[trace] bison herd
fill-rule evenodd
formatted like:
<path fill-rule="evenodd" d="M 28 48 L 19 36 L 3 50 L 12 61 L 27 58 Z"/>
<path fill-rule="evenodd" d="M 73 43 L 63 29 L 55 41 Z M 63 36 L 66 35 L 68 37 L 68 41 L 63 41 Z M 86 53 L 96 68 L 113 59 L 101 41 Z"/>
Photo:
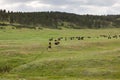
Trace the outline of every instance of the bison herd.
<path fill-rule="evenodd" d="M 69 40 L 83 40 L 88 38 L 89 39 L 94 37 L 89 36 L 85 37 L 87 36 L 78 36 L 76 37 L 64 37 L 52 38 L 54 37 L 50 38 L 49 39 L 48 49 L 51 49 L 52 47 L 52 42 L 53 44 L 54 45 L 59 45 L 62 40 L 66 41 Z M 115 38 L 116 39 L 120 38 L 120 35 L 100 35 L 97 37 L 95 38 L 103 38 L 110 39 Z"/>
<path fill-rule="evenodd" d="M 76 40 L 74 39 L 79 40 L 84 40 L 84 37 L 61 37 L 54 39 L 55 38 L 50 38 L 49 40 L 49 44 L 48 48 L 52 48 L 52 42 L 54 42 L 54 45 L 59 45 L 61 40 L 67 41 L 68 40 Z"/>
<path fill-rule="evenodd" d="M 100 37 L 111 39 L 113 38 L 117 39 L 120 38 L 120 35 L 112 35 L 114 36 L 108 35 L 100 35 Z"/>

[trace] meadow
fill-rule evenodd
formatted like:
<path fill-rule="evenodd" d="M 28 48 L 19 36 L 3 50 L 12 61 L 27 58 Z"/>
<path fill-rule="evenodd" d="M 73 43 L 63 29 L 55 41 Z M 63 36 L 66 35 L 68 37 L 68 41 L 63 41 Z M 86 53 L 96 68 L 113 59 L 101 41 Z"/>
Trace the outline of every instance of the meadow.
<path fill-rule="evenodd" d="M 0 30 L 0 80 L 120 80 L 120 38 L 116 39 L 112 38 L 112 39 L 103 38 L 98 36 L 103 35 L 119 35 L 120 33 L 120 28 L 114 28 L 112 29 L 66 29 L 62 30 L 50 29 L 36 30 L 30 29 Z M 60 45 L 56 45 L 58 46 L 52 44 L 52 48 L 51 49 L 47 49 L 48 45 L 48 39 L 52 37 L 54 38 L 63 37 L 70 37 L 72 36 L 82 36 L 86 37 L 90 36 L 93 38 L 86 38 L 83 40 L 66 40 L 68 41 L 62 40 L 60 41 Z"/>

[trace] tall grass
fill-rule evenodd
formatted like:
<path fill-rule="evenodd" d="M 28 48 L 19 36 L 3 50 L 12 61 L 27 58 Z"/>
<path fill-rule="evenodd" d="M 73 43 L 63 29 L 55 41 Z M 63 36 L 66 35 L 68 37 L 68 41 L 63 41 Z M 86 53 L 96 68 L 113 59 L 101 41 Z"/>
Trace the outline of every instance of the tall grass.
<path fill-rule="evenodd" d="M 98 29 L 100 30 L 92 29 L 85 29 L 77 30 L 73 29 L 57 30 L 52 29 L 34 30 L 27 29 L 15 30 L 0 30 L 0 79 L 11 80 L 17 80 L 21 79 L 30 80 L 118 80 L 120 79 L 119 74 L 120 76 L 120 63 L 119 65 L 120 59 L 120 38 L 118 39 L 112 39 L 108 40 L 107 38 L 100 38 L 102 37 L 96 38 L 100 35 L 116 35 L 120 34 L 120 30 L 119 28 L 117 29 Z M 52 49 L 47 50 L 48 43 L 48 39 L 52 37 L 56 38 L 61 37 L 69 37 L 71 36 L 82 36 L 86 37 L 90 36 L 93 38 L 87 39 L 89 38 L 85 38 L 85 40 L 72 40 L 74 41 L 69 40 L 65 41 L 66 40 L 62 40 L 59 46 L 56 46 L 52 44 Z"/>

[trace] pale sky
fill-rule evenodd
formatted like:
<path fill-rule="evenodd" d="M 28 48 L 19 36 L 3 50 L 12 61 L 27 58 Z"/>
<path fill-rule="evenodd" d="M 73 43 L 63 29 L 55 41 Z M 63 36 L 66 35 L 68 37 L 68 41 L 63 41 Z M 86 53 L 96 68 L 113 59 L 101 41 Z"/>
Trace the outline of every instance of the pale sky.
<path fill-rule="evenodd" d="M 0 0 L 0 9 L 6 9 L 12 11 L 18 11 L 29 12 L 33 12 L 37 11 L 37 12 L 41 11 L 39 12 L 44 11 L 56 11 L 67 12 L 79 14 L 90 14 L 99 15 L 114 14 L 120 14 L 120 0 Z"/>

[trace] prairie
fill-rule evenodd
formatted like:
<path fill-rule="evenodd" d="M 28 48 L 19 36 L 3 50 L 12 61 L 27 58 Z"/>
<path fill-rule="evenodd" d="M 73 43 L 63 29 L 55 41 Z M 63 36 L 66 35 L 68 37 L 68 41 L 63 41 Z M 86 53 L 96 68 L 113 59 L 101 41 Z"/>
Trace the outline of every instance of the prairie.
<path fill-rule="evenodd" d="M 120 28 L 115 28 L 111 29 L 66 29 L 62 30 L 50 29 L 37 30 L 29 29 L 4 30 L 0 30 L 0 80 L 120 80 L 120 37 L 116 38 L 118 39 L 113 38 L 109 39 L 108 38 L 100 37 L 100 35 L 107 35 L 109 36 L 120 35 Z M 84 36 L 84 40 L 76 40 L 78 39 L 73 40 L 67 39 L 69 40 L 61 40 L 59 45 L 54 45 L 54 41 L 52 41 L 52 47 L 51 49 L 47 49 L 49 40 L 49 38 L 54 37 L 52 38 L 57 39 L 59 37 L 75 37 L 78 36 Z M 87 37 L 91 37 L 92 38 L 87 38 Z"/>

